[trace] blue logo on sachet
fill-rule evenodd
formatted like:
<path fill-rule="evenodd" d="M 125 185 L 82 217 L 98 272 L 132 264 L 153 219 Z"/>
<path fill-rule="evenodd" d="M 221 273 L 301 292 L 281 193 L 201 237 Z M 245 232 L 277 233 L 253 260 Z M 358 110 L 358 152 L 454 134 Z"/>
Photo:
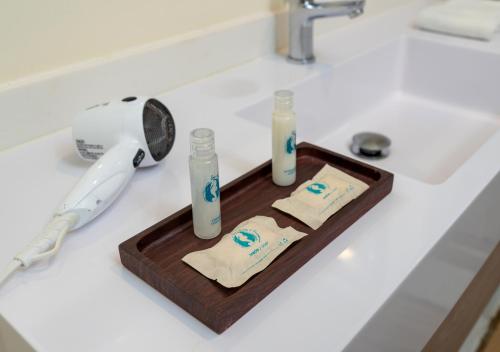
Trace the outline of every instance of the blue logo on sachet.
<path fill-rule="evenodd" d="M 233 235 L 233 241 L 240 246 L 246 248 L 251 247 L 254 243 L 259 242 L 260 242 L 260 237 L 256 231 L 250 230 L 240 230 Z"/>
<path fill-rule="evenodd" d="M 326 190 L 327 186 L 326 184 L 318 182 L 317 182 L 308 186 L 307 189 L 310 193 L 316 194 L 318 195 L 322 193 Z"/>
<path fill-rule="evenodd" d="M 220 195 L 219 181 L 219 177 L 217 176 L 212 176 L 209 182 L 205 185 L 203 195 L 204 193 L 204 199 L 208 202 L 212 203 L 219 199 Z"/>
<path fill-rule="evenodd" d="M 296 149 L 296 133 L 294 130 L 288 139 L 287 138 L 286 145 L 286 151 L 288 154 L 292 154 Z"/>

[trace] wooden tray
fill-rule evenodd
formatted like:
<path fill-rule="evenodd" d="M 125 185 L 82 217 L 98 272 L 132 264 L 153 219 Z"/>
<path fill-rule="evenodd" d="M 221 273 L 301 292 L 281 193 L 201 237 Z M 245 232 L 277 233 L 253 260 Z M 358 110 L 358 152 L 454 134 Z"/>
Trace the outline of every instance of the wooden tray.
<path fill-rule="evenodd" d="M 220 240 L 220 236 L 212 240 L 202 240 L 195 237 L 192 228 L 191 206 L 190 205 L 121 244 L 119 250 L 123 265 L 217 333 L 223 332 L 246 313 L 383 198 L 392 191 L 393 175 L 387 172 L 335 153 L 307 143 L 300 143 L 297 148 L 297 183 L 288 187 L 277 187 L 272 181 L 270 160 L 225 186 L 221 190 L 222 234 L 226 234 L 243 221 L 256 215 L 264 215 L 274 218 L 281 227 L 293 226 L 297 230 L 305 232 L 310 235 L 291 246 L 262 272 L 257 274 L 239 288 L 227 289 L 216 282 L 206 278 L 181 260 L 183 256 L 191 252 L 208 248 L 216 244 Z M 287 197 L 298 185 L 311 178 L 323 167 L 325 162 L 367 183 L 370 187 L 364 194 L 350 203 L 333 216 L 321 227 L 315 231 L 294 218 L 271 207 L 275 200 Z"/>

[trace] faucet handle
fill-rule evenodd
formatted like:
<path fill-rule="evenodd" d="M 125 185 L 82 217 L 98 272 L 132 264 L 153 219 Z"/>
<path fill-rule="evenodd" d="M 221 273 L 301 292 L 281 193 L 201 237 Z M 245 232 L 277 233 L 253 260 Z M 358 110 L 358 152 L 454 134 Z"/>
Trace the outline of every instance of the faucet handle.
<path fill-rule="evenodd" d="M 353 19 L 360 16 L 364 14 L 364 9 L 365 8 L 361 7 L 356 9 L 349 15 L 349 18 Z"/>
<path fill-rule="evenodd" d="M 353 11 L 349 14 L 349 18 L 353 19 L 364 14 L 364 9 L 366 2 L 365 0 L 358 0 L 360 1 L 356 1 Z"/>

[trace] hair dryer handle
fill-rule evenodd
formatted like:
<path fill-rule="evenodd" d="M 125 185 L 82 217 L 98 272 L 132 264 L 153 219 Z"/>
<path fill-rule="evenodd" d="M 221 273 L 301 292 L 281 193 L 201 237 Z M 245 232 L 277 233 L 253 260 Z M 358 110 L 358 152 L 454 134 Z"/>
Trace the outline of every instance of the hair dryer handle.
<path fill-rule="evenodd" d="M 82 178 L 71 192 L 57 211 L 55 215 L 62 215 L 69 212 L 72 212 L 78 215 L 78 220 L 72 229 L 75 229 L 84 225 L 93 219 L 106 209 L 120 193 L 128 183 L 145 155 L 144 151 L 140 147 L 140 143 L 132 138 L 124 138 L 122 141 L 107 151 L 101 158 L 97 160 Z"/>

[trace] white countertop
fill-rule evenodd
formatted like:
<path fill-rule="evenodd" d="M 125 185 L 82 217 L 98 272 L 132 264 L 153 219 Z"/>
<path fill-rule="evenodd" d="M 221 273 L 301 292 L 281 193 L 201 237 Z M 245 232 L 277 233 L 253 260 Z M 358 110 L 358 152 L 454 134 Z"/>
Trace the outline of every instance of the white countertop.
<path fill-rule="evenodd" d="M 217 151 L 219 155 L 221 183 L 225 184 L 271 157 L 270 129 L 237 116 L 242 109 L 270 97 L 275 89 L 291 86 L 326 69 L 325 64 L 306 67 L 284 64 L 282 57 L 266 57 L 170 92 L 159 97 L 171 110 L 176 120 L 177 140 L 172 152 L 160 166 L 138 171 L 124 193 L 112 207 L 92 223 L 68 236 L 59 255 L 49 263 L 43 263 L 15 275 L 0 291 L 0 314 L 38 351 L 229 351 L 279 350 L 296 351 L 334 351 L 345 347 L 404 280 L 500 169 L 500 163 L 486 162 L 499 159 L 500 133 L 495 134 L 443 184 L 429 185 L 396 173 L 393 192 L 224 333 L 217 335 L 127 270 L 119 263 L 118 244 L 190 203 L 190 186 L 188 181 L 188 133 L 195 127 L 209 127 L 215 130 Z M 0 188 L 4 201 L 0 205 L 1 240 L 0 267 L 5 266 L 15 253 L 31 240 L 51 217 L 52 212 L 89 166 L 78 159 L 73 150 L 70 129 L 68 129 L 0 153 Z M 393 12 L 394 24 L 345 48 L 334 61 L 339 62 L 357 54 L 365 43 L 390 40 L 408 26 L 410 15 L 401 8 L 401 13 Z M 317 51 L 323 46 L 344 44 L 351 28 L 321 37 Z M 329 147 L 323 140 L 311 140 L 314 144 Z M 250 136 L 251 143 L 245 144 L 241 140 Z"/>

